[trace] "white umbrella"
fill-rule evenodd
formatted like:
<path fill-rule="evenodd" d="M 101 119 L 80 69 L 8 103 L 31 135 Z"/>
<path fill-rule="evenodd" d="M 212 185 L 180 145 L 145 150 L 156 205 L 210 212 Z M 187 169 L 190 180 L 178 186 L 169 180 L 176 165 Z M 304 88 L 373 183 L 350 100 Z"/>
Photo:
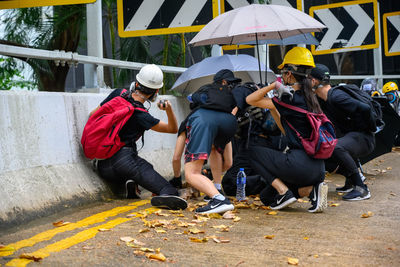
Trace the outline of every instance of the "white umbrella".
<path fill-rule="evenodd" d="M 251 82 L 260 83 L 259 72 L 259 63 L 257 59 L 251 56 L 243 54 L 238 55 L 226 55 L 215 57 L 209 57 L 191 66 L 183 73 L 179 77 L 171 89 L 184 94 L 191 94 L 202 86 L 213 82 L 213 77 L 220 69 L 228 69 L 234 72 L 235 77 L 241 78 L 243 82 Z M 265 64 L 260 68 L 263 73 L 267 72 L 267 78 L 268 82 L 272 82 L 276 80 L 276 75 L 269 69 L 266 70 Z"/>
<path fill-rule="evenodd" d="M 238 8 L 222 14 L 212 20 L 206 25 L 202 29 L 189 43 L 195 46 L 217 44 L 237 44 L 249 42 L 256 40 L 277 40 L 286 38 L 291 36 L 313 32 L 320 31 L 326 26 L 305 13 L 290 7 L 278 5 L 269 5 L 254 4 Z"/>

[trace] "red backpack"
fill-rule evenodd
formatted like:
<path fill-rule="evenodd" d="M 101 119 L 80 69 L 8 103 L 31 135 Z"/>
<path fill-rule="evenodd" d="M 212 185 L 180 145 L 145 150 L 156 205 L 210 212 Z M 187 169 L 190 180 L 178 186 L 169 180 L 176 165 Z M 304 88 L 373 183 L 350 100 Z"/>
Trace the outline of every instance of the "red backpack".
<path fill-rule="evenodd" d="M 136 107 L 127 100 L 128 92 L 125 88 L 119 96 L 115 97 L 100 107 L 88 120 L 84 128 L 81 141 L 85 156 L 90 159 L 106 159 L 111 157 L 126 144 L 120 140 L 119 133 L 122 128 L 136 109 L 141 111 L 148 112 L 145 109 Z"/>
<path fill-rule="evenodd" d="M 286 122 L 290 128 L 294 131 L 300 140 L 303 146 L 306 153 L 310 156 L 317 159 L 325 159 L 330 158 L 332 154 L 337 143 L 334 127 L 330 120 L 326 116 L 324 113 L 316 113 L 310 112 L 301 108 L 294 106 L 281 102 L 274 96 L 273 101 L 283 107 L 305 114 L 311 126 L 311 133 L 309 138 L 303 138 L 297 130 L 286 120 Z"/>

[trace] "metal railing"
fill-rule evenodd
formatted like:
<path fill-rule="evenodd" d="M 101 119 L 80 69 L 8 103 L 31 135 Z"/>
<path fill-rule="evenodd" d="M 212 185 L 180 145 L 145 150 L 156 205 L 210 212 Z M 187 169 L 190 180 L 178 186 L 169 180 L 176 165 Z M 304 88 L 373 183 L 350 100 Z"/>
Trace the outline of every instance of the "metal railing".
<path fill-rule="evenodd" d="M 66 63 L 70 66 L 77 66 L 77 64 L 92 64 L 98 67 L 101 66 L 105 66 L 117 68 L 138 70 L 146 64 L 137 62 L 131 62 L 97 57 L 82 55 L 76 53 L 61 51 L 53 51 L 38 49 L 28 48 L 6 45 L 0 45 L 0 55 L 20 57 L 41 59 L 48 60 L 53 60 L 55 64 L 65 66 Z M 379 79 L 400 79 L 400 74 L 398 75 L 332 75 L 330 80 L 351 80 L 364 79 L 368 77 Z M 165 73 L 173 73 L 177 74 L 182 73 L 188 68 L 158 65 Z M 102 71 L 98 71 L 97 76 L 98 84 L 100 85 L 104 84 L 103 77 L 101 77 Z"/>

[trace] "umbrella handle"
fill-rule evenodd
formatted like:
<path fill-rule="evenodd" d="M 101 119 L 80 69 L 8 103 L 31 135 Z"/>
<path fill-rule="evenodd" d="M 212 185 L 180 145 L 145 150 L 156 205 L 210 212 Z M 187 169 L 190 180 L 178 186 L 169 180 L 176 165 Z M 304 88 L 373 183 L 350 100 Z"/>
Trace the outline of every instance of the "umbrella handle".
<path fill-rule="evenodd" d="M 262 84 L 262 78 L 261 69 L 260 58 L 259 51 L 258 40 L 258 36 L 256 31 L 256 36 L 255 34 L 256 38 L 257 55 L 259 70 L 260 84 Z"/>

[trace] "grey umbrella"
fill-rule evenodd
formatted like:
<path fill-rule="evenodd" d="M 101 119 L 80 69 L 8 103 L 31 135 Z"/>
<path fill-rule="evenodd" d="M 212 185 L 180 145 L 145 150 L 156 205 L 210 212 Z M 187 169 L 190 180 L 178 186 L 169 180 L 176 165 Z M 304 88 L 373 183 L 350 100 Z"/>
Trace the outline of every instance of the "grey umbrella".
<path fill-rule="evenodd" d="M 200 62 L 195 64 L 190 67 L 183 73 L 179 77 L 171 89 L 184 94 L 189 94 L 194 92 L 201 86 L 210 83 L 212 83 L 214 74 L 223 69 L 229 69 L 234 72 L 235 77 L 241 78 L 243 82 L 250 82 L 261 83 L 258 74 L 259 73 L 258 60 L 251 56 L 242 54 L 240 55 L 226 55 L 215 57 L 209 57 L 204 59 Z M 263 65 L 261 68 L 262 72 L 267 74 L 267 78 L 268 82 L 272 82 L 276 80 L 276 77 L 274 73 Z"/>
<path fill-rule="evenodd" d="M 205 25 L 202 29 L 189 43 L 195 46 L 217 44 L 237 44 L 249 42 L 256 40 L 280 40 L 291 36 L 313 32 L 320 31 L 326 26 L 305 13 L 290 7 L 278 5 L 269 5 L 254 4 L 234 9 L 218 16 Z"/>

